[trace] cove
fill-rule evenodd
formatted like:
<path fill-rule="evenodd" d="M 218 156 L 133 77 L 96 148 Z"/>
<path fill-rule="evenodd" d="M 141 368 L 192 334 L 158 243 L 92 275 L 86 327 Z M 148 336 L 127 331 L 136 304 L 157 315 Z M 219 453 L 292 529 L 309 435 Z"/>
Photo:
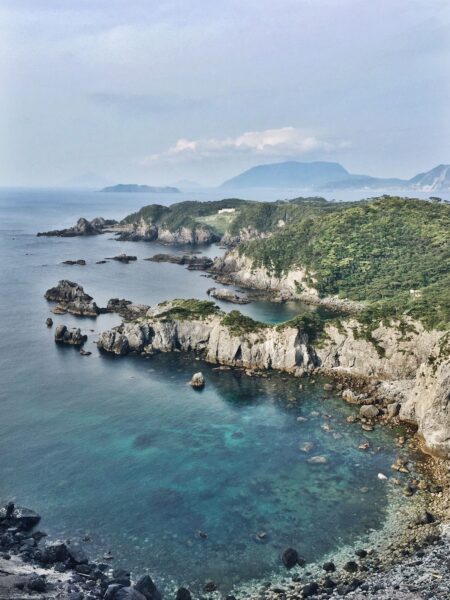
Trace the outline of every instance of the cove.
<path fill-rule="evenodd" d="M 267 378 L 249 377 L 240 371 L 219 370 L 188 355 L 158 355 L 150 359 L 97 357 L 96 369 L 83 368 L 90 363 L 71 348 L 57 348 L 63 361 L 77 366 L 83 379 L 82 394 L 73 386 L 67 388 L 63 379 L 47 394 L 28 404 L 26 424 L 20 406 L 10 415 L 9 432 L 1 437 L 0 452 L 8 468 L 2 468 L 4 497 L 16 496 L 41 511 L 45 519 L 42 524 L 51 537 L 78 538 L 89 536 L 88 552 L 98 558 L 111 549 L 115 563 L 137 572 L 150 571 L 164 591 L 182 583 L 198 591 L 206 580 L 213 579 L 224 592 L 253 578 L 265 580 L 284 572 L 278 556 L 288 546 L 296 547 L 309 563 L 353 540 L 367 531 L 382 526 L 388 499 L 386 483 L 377 479 L 378 472 L 387 472 L 395 457 L 393 432 L 381 429 L 366 433 L 345 419 L 354 410 L 323 388 L 323 381 L 312 382 L 291 377 L 274 373 Z M 202 369 L 208 383 L 200 394 L 185 384 L 194 370 Z M 325 456 L 326 464 L 310 464 L 311 456 Z M 368 440 L 371 449 L 364 452 L 357 447 Z M 263 542 L 256 535 L 264 532 Z"/>

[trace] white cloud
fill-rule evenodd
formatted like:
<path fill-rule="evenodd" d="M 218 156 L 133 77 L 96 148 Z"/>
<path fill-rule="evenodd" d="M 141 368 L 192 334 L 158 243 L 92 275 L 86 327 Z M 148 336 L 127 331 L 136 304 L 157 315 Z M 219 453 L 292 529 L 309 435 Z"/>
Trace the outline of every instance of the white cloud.
<path fill-rule="evenodd" d="M 349 147 L 349 142 L 343 141 L 336 142 L 328 141 L 306 133 L 298 128 L 289 126 L 260 131 L 246 132 L 236 137 L 218 138 L 208 138 L 193 140 L 182 138 L 164 152 L 146 156 L 140 163 L 146 165 L 163 160 L 186 160 L 217 156 L 227 156 L 239 154 L 245 154 L 266 157 L 295 156 L 319 151 L 328 152 L 340 148 Z"/>

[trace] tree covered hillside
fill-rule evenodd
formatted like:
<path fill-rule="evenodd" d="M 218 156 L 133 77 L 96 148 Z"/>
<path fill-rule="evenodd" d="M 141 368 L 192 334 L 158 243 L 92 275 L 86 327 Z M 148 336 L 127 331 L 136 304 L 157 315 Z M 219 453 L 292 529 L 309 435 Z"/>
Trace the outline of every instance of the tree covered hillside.
<path fill-rule="evenodd" d="M 320 197 L 300 198 L 289 201 L 263 202 L 251 201 L 234 198 L 208 202 L 192 201 L 181 202 L 166 206 L 151 204 L 128 216 L 122 221 L 123 225 L 137 223 L 142 219 L 147 223 L 160 226 L 175 231 L 182 227 L 194 228 L 199 227 L 207 229 L 220 236 L 227 234 L 236 237 L 243 228 L 250 228 L 262 233 L 275 231 L 287 223 L 297 222 L 309 215 L 315 215 L 342 209 L 344 205 L 330 202 Z M 235 209 L 232 212 L 219 213 L 224 209 Z"/>
<path fill-rule="evenodd" d="M 336 295 L 354 300 L 371 302 L 369 312 L 383 314 L 397 314 L 405 311 L 431 325 L 445 327 L 450 321 L 450 206 L 396 197 L 384 197 L 374 200 L 344 205 L 342 209 L 327 213 L 310 214 L 307 218 L 288 225 L 281 231 L 266 239 L 252 241 L 239 246 L 239 252 L 252 258 L 254 266 L 262 266 L 279 276 L 300 265 L 306 267 L 321 296 Z"/>

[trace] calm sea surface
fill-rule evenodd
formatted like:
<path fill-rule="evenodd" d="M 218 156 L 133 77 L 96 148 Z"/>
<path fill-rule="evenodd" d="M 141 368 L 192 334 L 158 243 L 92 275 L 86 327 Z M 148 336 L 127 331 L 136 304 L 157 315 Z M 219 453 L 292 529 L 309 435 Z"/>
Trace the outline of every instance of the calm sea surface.
<path fill-rule="evenodd" d="M 218 371 L 191 356 L 176 354 L 150 358 L 113 358 L 99 354 L 94 344 L 97 332 L 119 323 L 117 315 L 102 315 L 95 320 L 52 315 L 56 324 L 78 325 L 88 335 L 89 357 L 82 357 L 74 348 L 55 346 L 52 331 L 44 325 L 52 307 L 42 298 L 45 291 L 64 277 L 78 282 L 103 306 L 111 296 L 151 304 L 170 298 L 205 298 L 211 281 L 198 272 L 189 272 L 183 266 L 139 260 L 126 265 L 115 262 L 97 265 L 97 261 L 124 251 L 141 259 L 169 249 L 154 243 L 117 243 L 109 234 L 87 238 L 37 238 L 35 232 L 72 225 L 79 216 L 120 218 L 148 203 L 180 200 L 180 196 L 166 197 L 67 191 L 0 191 L 0 332 L 0 501 L 13 499 L 42 513 L 42 526 L 51 536 L 77 540 L 89 534 L 86 550 L 94 559 L 111 549 L 115 564 L 130 567 L 135 573 L 150 572 L 162 588 L 169 590 L 175 584 L 200 587 L 206 579 L 214 579 L 223 591 L 254 578 L 269 579 L 280 570 L 279 552 L 293 545 L 310 561 L 357 538 L 361 534 L 382 526 L 387 502 L 387 485 L 376 477 L 378 472 L 387 472 L 395 454 L 390 431 L 363 432 L 358 425 L 347 423 L 346 417 L 355 410 L 322 389 L 324 381 L 302 381 L 276 374 L 266 379 L 247 377 L 239 371 Z M 251 317 L 273 323 L 283 321 L 307 309 L 299 303 L 275 304 L 260 302 L 241 307 Z M 194 371 L 202 369 L 208 382 L 203 392 L 197 393 L 185 384 Z M 306 461 L 310 455 L 326 456 L 328 463 L 314 466 Z M 61 265 L 64 259 L 86 259 L 85 267 Z M 356 446 L 367 440 L 378 451 L 361 452 Z M 267 532 L 265 544 L 255 541 L 256 532 Z M 309 454 L 298 450 L 306 441 L 314 446 Z M 222 251 L 213 246 L 204 252 L 212 257 Z M 198 537 L 198 530 L 206 532 L 207 538 Z"/>

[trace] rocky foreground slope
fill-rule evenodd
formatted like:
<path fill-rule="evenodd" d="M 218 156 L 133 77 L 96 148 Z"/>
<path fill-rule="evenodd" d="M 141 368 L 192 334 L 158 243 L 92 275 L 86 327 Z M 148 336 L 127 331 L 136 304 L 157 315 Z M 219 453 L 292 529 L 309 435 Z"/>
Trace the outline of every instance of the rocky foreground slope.
<path fill-rule="evenodd" d="M 425 330 L 421 323 L 409 321 L 407 325 L 393 322 L 388 326 L 382 324 L 369 332 L 355 319 L 326 323 L 320 331 L 308 320 L 293 321 L 277 326 L 270 326 L 255 322 L 235 311 L 226 315 L 211 303 L 196 301 L 172 301 L 148 310 L 145 316 L 101 333 L 98 343 L 99 349 L 119 355 L 131 353 L 150 354 L 157 352 L 192 351 L 199 353 L 207 362 L 251 369 L 274 369 L 300 376 L 317 370 L 344 380 L 348 386 L 359 392 L 344 391 L 347 401 L 373 406 L 371 418 L 398 418 L 416 424 L 429 451 L 450 458 L 450 334 L 442 332 Z"/>

